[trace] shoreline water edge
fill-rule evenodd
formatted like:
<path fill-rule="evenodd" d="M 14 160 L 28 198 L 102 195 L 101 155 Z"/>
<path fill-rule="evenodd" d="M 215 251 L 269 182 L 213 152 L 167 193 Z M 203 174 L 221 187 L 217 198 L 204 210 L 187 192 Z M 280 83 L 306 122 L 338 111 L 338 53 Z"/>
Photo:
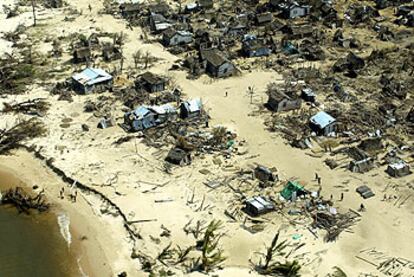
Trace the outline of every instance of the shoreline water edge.
<path fill-rule="evenodd" d="M 95 213 L 83 198 L 75 203 L 68 198 L 68 192 L 62 200 L 60 197 L 60 189 L 67 186 L 56 176 L 54 176 L 28 153 L 22 150 L 19 154 L 7 157 L 0 157 L 0 190 L 4 190 L 18 186 L 22 187 L 28 192 L 38 192 L 44 189 L 47 201 L 51 204 L 51 208 L 46 217 L 53 216 L 56 227 L 56 231 L 60 237 L 66 244 L 72 259 L 70 262 L 71 267 L 77 267 L 76 273 L 71 273 L 67 276 L 87 276 L 91 277 L 96 276 L 115 276 L 119 269 L 112 268 L 117 259 L 118 253 L 109 246 L 118 244 L 110 237 L 110 232 L 106 227 L 106 223 L 100 218 Z M 36 219 L 42 220 L 42 215 L 36 216 Z M 34 185 L 38 186 L 37 190 L 33 190 Z M 45 183 L 39 183 L 40 179 Z M 8 162 L 3 162 L 7 159 Z M 111 254 L 108 253 L 112 250 Z"/>

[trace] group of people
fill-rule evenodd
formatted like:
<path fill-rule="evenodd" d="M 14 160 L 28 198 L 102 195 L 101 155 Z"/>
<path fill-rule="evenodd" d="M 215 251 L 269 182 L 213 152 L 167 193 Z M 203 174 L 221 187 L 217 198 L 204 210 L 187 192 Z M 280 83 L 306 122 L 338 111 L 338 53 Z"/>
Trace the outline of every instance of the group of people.
<path fill-rule="evenodd" d="M 73 191 L 72 189 L 69 195 L 69 199 L 73 202 L 76 202 L 77 200 L 77 191 L 75 188 Z M 65 195 L 65 191 L 64 187 L 62 187 L 59 193 L 59 195 L 60 199 L 64 199 Z"/>
<path fill-rule="evenodd" d="M 319 186 L 318 195 L 322 194 L 321 193 L 322 188 L 321 183 L 321 178 L 318 173 L 315 173 L 315 179 L 317 182 Z M 366 209 L 363 203 L 361 203 L 359 208 L 358 211 L 362 212 L 366 211 Z M 340 201 L 343 201 L 344 199 L 344 193 L 342 192 L 340 196 Z M 331 193 L 330 198 L 330 200 L 333 201 L 333 196 Z M 386 200 L 386 195 L 384 195 L 384 200 Z"/>

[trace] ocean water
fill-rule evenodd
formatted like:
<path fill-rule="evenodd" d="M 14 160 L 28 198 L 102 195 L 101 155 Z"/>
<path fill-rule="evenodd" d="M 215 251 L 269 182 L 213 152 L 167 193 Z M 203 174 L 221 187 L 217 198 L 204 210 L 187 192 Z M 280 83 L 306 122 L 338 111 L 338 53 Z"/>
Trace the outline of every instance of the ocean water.
<path fill-rule="evenodd" d="M 52 213 L 38 214 L 34 211 L 30 216 L 18 213 L 15 208 L 0 206 L 0 277 L 58 277 L 80 276 L 75 256 L 71 251 L 67 242 L 62 235 L 57 216 Z"/>

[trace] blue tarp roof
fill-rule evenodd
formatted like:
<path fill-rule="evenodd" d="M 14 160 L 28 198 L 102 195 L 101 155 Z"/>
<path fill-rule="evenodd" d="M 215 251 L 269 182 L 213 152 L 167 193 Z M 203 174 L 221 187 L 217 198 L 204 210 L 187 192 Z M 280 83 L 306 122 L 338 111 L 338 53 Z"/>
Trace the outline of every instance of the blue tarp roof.
<path fill-rule="evenodd" d="M 311 122 L 312 123 L 321 127 L 322 128 L 324 128 L 333 122 L 337 121 L 332 116 L 327 113 L 323 111 L 321 111 L 316 114 L 317 115 L 312 116 L 310 120 Z"/>

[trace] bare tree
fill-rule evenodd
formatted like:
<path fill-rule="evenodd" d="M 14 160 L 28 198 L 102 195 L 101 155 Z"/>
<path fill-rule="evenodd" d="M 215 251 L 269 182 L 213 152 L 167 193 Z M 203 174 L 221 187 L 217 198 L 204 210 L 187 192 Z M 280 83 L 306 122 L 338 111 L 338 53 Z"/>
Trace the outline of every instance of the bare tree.
<path fill-rule="evenodd" d="M 33 15 L 34 25 L 32 26 L 36 26 L 36 15 L 35 4 L 35 0 L 31 0 Z"/>
<path fill-rule="evenodd" d="M 149 51 L 147 51 L 145 52 L 144 61 L 144 68 L 147 69 L 150 62 L 151 58 Z"/>
<path fill-rule="evenodd" d="M 137 69 L 139 63 L 141 62 L 142 58 L 142 52 L 141 50 L 137 50 L 133 55 L 133 57 L 135 69 Z"/>

